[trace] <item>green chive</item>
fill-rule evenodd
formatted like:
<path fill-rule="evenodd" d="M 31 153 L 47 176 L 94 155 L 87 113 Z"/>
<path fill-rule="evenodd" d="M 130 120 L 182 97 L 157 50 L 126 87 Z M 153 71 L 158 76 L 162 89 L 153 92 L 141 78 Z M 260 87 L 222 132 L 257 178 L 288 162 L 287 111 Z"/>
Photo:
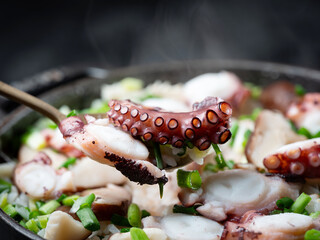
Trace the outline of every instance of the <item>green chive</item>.
<path fill-rule="evenodd" d="M 67 168 L 71 165 L 74 165 L 76 162 L 77 158 L 73 157 L 71 157 L 67 159 L 64 163 L 59 166 L 59 170 L 61 168 Z"/>
<path fill-rule="evenodd" d="M 67 116 L 67 117 L 76 116 L 78 115 L 78 112 L 76 110 L 72 110 Z"/>
<path fill-rule="evenodd" d="M 252 83 L 246 82 L 244 83 L 245 87 L 246 87 L 250 90 L 251 96 L 254 99 L 259 99 L 260 96 L 262 92 L 262 88 L 261 87 L 254 84 Z"/>
<path fill-rule="evenodd" d="M 43 215 L 46 215 L 51 213 L 57 209 L 60 205 L 60 203 L 58 201 L 54 200 L 50 200 L 39 208 L 39 212 Z"/>
<path fill-rule="evenodd" d="M 113 214 L 111 217 L 111 222 L 115 225 L 128 227 L 132 227 L 131 226 L 129 222 L 128 219 L 122 216 L 117 214 Z"/>
<path fill-rule="evenodd" d="M 313 138 L 312 137 L 312 135 L 309 131 L 309 130 L 304 127 L 303 127 L 299 129 L 298 129 L 297 133 L 301 135 L 304 135 L 305 136 L 309 139 Z"/>
<path fill-rule="evenodd" d="M 66 206 L 71 206 L 69 207 L 73 206 L 74 202 L 78 199 L 79 199 L 80 196 L 78 195 L 70 195 L 72 196 L 68 196 L 62 200 L 62 204 Z"/>
<path fill-rule="evenodd" d="M 230 143 L 231 148 L 234 144 L 235 138 L 239 128 L 239 126 L 238 122 L 235 122 L 232 126 L 230 130 L 232 134 L 231 136 Z"/>
<path fill-rule="evenodd" d="M 142 210 L 141 213 L 141 219 L 147 217 L 152 215 L 147 211 L 145 210 Z"/>
<path fill-rule="evenodd" d="M 0 193 L 2 193 L 4 191 L 10 192 L 11 190 L 11 188 L 12 184 L 2 179 L 0 179 Z"/>
<path fill-rule="evenodd" d="M 274 210 L 270 212 L 270 215 L 273 215 L 283 213 L 281 210 Z"/>
<path fill-rule="evenodd" d="M 319 240 L 320 238 L 320 231 L 319 231 L 315 229 L 310 229 L 312 230 L 309 230 L 305 233 L 304 238 L 306 240 Z"/>
<path fill-rule="evenodd" d="M 63 202 L 61 201 L 67 197 L 67 195 L 65 194 L 61 194 L 59 198 L 55 200 L 58 201 L 59 203 Z"/>
<path fill-rule="evenodd" d="M 131 203 L 128 209 L 128 220 L 131 226 L 140 228 L 141 226 L 141 213 L 139 208 L 137 204 Z"/>
<path fill-rule="evenodd" d="M 29 219 L 35 218 L 39 216 L 40 214 L 41 213 L 37 210 L 30 212 Z"/>
<path fill-rule="evenodd" d="M 191 171 L 185 171 L 181 169 L 178 169 L 177 174 L 177 176 L 178 186 L 186 188 L 190 188 L 194 190 L 199 189 L 201 186 L 202 182 L 201 177 L 198 171 L 197 170 Z"/>
<path fill-rule="evenodd" d="M 0 208 L 3 209 L 8 203 L 8 194 L 7 192 L 3 192 L 2 194 L 1 192 L 0 199 Z"/>
<path fill-rule="evenodd" d="M 84 227 L 85 228 L 91 231 L 96 231 L 100 229 L 100 224 L 90 207 L 86 207 L 77 211 L 76 213 L 82 223 Z"/>
<path fill-rule="evenodd" d="M 320 215 L 320 211 L 316 211 L 318 212 L 314 212 L 310 214 L 310 218 L 311 217 L 314 219 L 318 218 Z"/>
<path fill-rule="evenodd" d="M 30 210 L 30 212 L 32 212 L 38 210 L 37 206 L 36 205 L 34 200 L 30 198 L 29 199 L 28 206 Z"/>
<path fill-rule="evenodd" d="M 142 229 L 133 227 L 130 230 L 130 235 L 132 240 L 150 240 L 146 234 Z"/>
<path fill-rule="evenodd" d="M 122 228 L 121 230 L 120 228 L 120 233 L 123 233 L 130 232 L 130 228 Z"/>
<path fill-rule="evenodd" d="M 18 213 L 15 208 L 12 204 L 7 204 L 3 209 L 4 212 L 8 215 L 13 218 L 17 216 L 18 214 Z"/>
<path fill-rule="evenodd" d="M 305 95 L 306 91 L 300 84 L 296 84 L 295 87 L 295 91 L 296 95 L 301 96 Z"/>
<path fill-rule="evenodd" d="M 155 142 L 152 142 L 152 144 L 153 148 L 156 161 L 157 165 L 157 166 L 159 169 L 163 169 L 163 164 L 162 157 L 159 144 Z M 160 182 L 158 184 L 159 186 L 160 198 L 164 197 L 163 196 L 163 188 L 164 184 Z"/>
<path fill-rule="evenodd" d="M 224 167 L 228 167 L 229 169 L 233 169 L 229 167 L 231 166 L 227 164 L 219 147 L 217 144 L 212 144 L 213 148 L 215 151 L 216 155 L 215 159 L 219 168 L 219 169 L 223 169 Z"/>
<path fill-rule="evenodd" d="M 141 102 L 147 100 L 147 99 L 156 98 L 162 98 L 159 96 L 151 94 L 148 94 L 140 98 L 140 100 Z"/>
<path fill-rule="evenodd" d="M 289 209 L 292 205 L 294 202 L 291 198 L 285 197 L 283 198 L 282 198 L 278 200 L 277 199 L 276 205 L 280 208 L 282 209 L 287 208 Z"/>
<path fill-rule="evenodd" d="M 175 204 L 173 208 L 173 213 L 182 213 L 192 215 L 199 215 L 199 214 L 196 209 L 197 208 L 201 205 L 196 205 L 189 207 L 183 207 L 185 206 Z"/>
<path fill-rule="evenodd" d="M 243 150 L 245 148 L 250 137 L 252 133 L 252 131 L 248 129 L 248 130 L 245 131 L 244 135 L 244 139 L 242 143 Z"/>
<path fill-rule="evenodd" d="M 31 220 L 27 221 L 25 225 L 26 225 L 27 229 L 29 229 L 31 231 L 35 233 L 38 233 L 40 231 L 39 227 L 38 227 L 35 219 L 29 219 Z"/>
<path fill-rule="evenodd" d="M 19 215 L 24 219 L 28 221 L 29 220 L 30 212 L 29 208 L 19 205 L 16 205 L 15 208 Z"/>
<path fill-rule="evenodd" d="M 90 195 L 83 197 L 78 198 L 74 203 L 71 209 L 70 208 L 70 212 L 77 212 L 79 209 L 91 207 L 92 204 L 95 199 L 95 196 L 92 192 Z"/>
<path fill-rule="evenodd" d="M 219 171 L 219 168 L 217 164 L 216 164 L 209 163 L 205 165 L 204 170 L 206 171 L 210 171 L 215 173 Z"/>
<path fill-rule="evenodd" d="M 25 228 L 27 228 L 26 223 L 26 221 L 24 219 L 20 221 L 19 224 Z"/>
<path fill-rule="evenodd" d="M 295 213 L 299 213 L 302 214 L 304 212 L 305 208 L 310 201 L 311 201 L 311 197 L 308 195 L 304 193 L 301 193 L 301 194 L 292 205 L 290 209 Z"/>
<path fill-rule="evenodd" d="M 39 209 L 39 208 L 45 204 L 45 202 L 41 201 L 36 201 L 35 203 L 37 208 Z"/>
<path fill-rule="evenodd" d="M 46 215 L 38 216 L 37 219 L 41 229 L 42 229 L 46 228 L 47 224 L 50 214 Z"/>

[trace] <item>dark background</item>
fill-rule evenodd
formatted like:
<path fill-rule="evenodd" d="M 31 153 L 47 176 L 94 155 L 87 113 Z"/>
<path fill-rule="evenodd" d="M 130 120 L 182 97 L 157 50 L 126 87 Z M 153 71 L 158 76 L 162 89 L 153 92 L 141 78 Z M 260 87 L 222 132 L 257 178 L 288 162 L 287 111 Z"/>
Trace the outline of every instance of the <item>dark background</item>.
<path fill-rule="evenodd" d="M 278 62 L 320 69 L 320 1 L 273 0 L 263 1 L 254 0 L 250 1 L 244 0 L 217 1 L 197 0 L 176 1 L 172 0 L 162 1 L 102 1 L 94 0 L 60 1 L 8 1 L 1 3 L 0 18 L 0 79 L 6 82 L 17 81 L 46 70 L 62 66 L 79 65 L 100 66 L 108 69 L 123 66 L 191 59 L 241 59 Z"/>

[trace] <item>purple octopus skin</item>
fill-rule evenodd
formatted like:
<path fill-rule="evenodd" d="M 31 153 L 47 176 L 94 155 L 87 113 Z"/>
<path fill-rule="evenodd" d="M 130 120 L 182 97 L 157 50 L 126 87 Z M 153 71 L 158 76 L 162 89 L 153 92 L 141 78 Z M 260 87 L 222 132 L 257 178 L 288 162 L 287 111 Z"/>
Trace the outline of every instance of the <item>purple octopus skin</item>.
<path fill-rule="evenodd" d="M 141 138 L 145 141 L 153 141 L 162 144 L 170 144 L 177 148 L 184 147 L 187 141 L 191 142 L 195 146 L 200 150 L 205 150 L 209 148 L 211 143 L 222 144 L 228 141 L 231 137 L 231 133 L 229 129 L 230 125 L 230 119 L 232 112 L 230 104 L 219 98 L 213 97 L 208 97 L 199 103 L 193 104 L 193 111 L 176 113 L 174 112 L 165 112 L 158 108 L 148 108 L 134 103 L 129 100 L 113 100 L 109 102 L 110 109 L 108 113 L 109 120 L 124 131 L 130 132 L 133 137 L 137 138 Z"/>

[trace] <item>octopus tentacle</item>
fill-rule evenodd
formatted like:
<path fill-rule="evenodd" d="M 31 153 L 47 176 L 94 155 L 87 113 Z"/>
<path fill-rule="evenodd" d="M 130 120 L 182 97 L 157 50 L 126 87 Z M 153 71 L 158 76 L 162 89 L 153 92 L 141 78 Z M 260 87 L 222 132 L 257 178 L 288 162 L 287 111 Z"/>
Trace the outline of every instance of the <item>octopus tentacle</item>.
<path fill-rule="evenodd" d="M 231 133 L 229 129 L 229 122 L 232 112 L 231 106 L 226 102 L 219 98 L 213 97 L 208 97 L 201 102 L 193 104 L 193 111 L 177 113 L 171 112 L 165 112 L 157 108 L 149 108 L 134 103 L 129 100 L 122 101 L 120 100 L 113 100 L 109 102 L 110 110 L 108 113 L 109 120 L 124 131 L 129 132 L 132 136 L 137 138 L 141 137 L 144 141 L 154 141 L 163 144 L 171 144 L 175 147 L 180 148 L 185 146 L 185 142 L 189 141 L 201 150 L 205 150 L 210 147 L 211 143 L 217 143 L 222 144 L 228 141 L 231 137 Z"/>
<path fill-rule="evenodd" d="M 292 144 L 286 145 L 279 149 L 274 153 L 264 158 L 263 162 L 268 171 L 272 173 L 277 173 L 285 175 L 298 175 L 302 177 L 315 178 L 320 177 L 320 138 L 313 139 L 297 142 Z"/>

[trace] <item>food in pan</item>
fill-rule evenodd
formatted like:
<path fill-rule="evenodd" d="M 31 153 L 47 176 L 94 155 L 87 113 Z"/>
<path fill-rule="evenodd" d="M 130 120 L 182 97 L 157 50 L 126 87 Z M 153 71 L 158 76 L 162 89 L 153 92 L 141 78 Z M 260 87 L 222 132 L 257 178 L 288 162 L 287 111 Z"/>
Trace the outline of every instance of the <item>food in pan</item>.
<path fill-rule="evenodd" d="M 159 81 L 143 88 L 140 79 L 127 78 L 113 84 L 103 86 L 101 98 L 93 102 L 90 109 L 80 110 L 89 114 L 82 120 L 74 112 L 58 126 L 46 119 L 41 119 L 23 136 L 16 166 L 4 164 L 0 167 L 0 208 L 27 229 L 47 239 L 108 239 L 112 240 L 123 239 L 300 239 L 314 239 L 320 236 L 320 205 L 318 181 L 320 173 L 320 93 L 305 93 L 302 87 L 285 82 L 275 83 L 264 89 L 242 81 L 235 74 L 228 72 L 202 74 L 180 85 Z M 108 113 L 105 119 L 97 119 L 89 115 L 94 112 Z M 60 111 L 70 112 L 67 106 Z M 280 95 L 282 99 L 277 99 L 274 94 Z"/>

